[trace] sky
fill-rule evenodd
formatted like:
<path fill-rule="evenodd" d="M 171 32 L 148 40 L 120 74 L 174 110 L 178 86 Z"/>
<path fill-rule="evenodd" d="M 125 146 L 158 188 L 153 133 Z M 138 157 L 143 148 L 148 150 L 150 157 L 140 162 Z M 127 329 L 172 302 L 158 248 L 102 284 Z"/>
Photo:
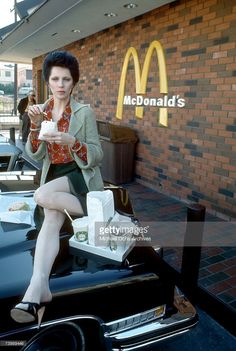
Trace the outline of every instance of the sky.
<path fill-rule="evenodd" d="M 10 12 L 11 8 L 12 10 L 14 6 L 14 0 L 0 0 L 0 10 L 1 8 L 0 15 L 0 28 L 2 28 L 14 22 L 14 11 Z M 20 2 L 19 0 L 18 2 Z"/>
<path fill-rule="evenodd" d="M 14 22 L 14 11 L 11 12 L 10 10 L 14 8 L 14 0 L 0 0 L 0 28 L 2 28 Z M 0 67 L 4 67 L 4 66 L 6 63 L 7 62 L 1 62 L 0 60 Z M 17 2 L 22 2 L 19 0 L 17 0 Z M 9 63 L 9 62 L 7 63 L 8 65 Z"/>

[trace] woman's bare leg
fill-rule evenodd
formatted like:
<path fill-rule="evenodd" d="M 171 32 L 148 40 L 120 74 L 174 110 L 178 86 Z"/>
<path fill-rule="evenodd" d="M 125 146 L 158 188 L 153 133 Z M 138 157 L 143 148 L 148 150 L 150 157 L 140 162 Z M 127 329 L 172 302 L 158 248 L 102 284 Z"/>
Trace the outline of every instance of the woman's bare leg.
<path fill-rule="evenodd" d="M 35 193 L 35 202 L 44 208 L 45 218 L 37 240 L 35 252 L 33 274 L 28 288 L 23 298 L 23 301 L 32 302 L 37 302 L 35 303 L 50 301 L 51 299 L 51 293 L 49 287 L 49 278 L 52 267 L 59 250 L 59 233 L 65 219 L 65 215 L 63 211 L 64 207 L 71 213 L 79 216 L 83 216 L 83 211 L 79 201 L 75 196 L 69 193 L 70 191 L 67 177 L 63 177 L 52 181 L 40 187 Z"/>
<path fill-rule="evenodd" d="M 49 277 L 51 269 L 59 250 L 59 232 L 65 218 L 64 214 L 58 211 L 54 210 L 50 210 L 44 209 L 45 217 L 43 224 L 38 236 L 36 246 L 34 258 L 34 262 L 33 273 L 29 286 L 24 296 L 23 301 L 40 303 L 41 302 L 51 301 L 51 293 L 49 289 Z"/>
<path fill-rule="evenodd" d="M 35 199 L 36 203 L 44 208 L 57 210 L 63 212 L 65 207 L 70 214 L 74 215 L 83 216 L 83 210 L 79 201 L 75 196 L 70 193 L 69 183 L 67 177 L 62 177 L 57 179 L 56 179 L 47 183 L 43 185 L 38 189 L 36 190 L 35 195 Z"/>

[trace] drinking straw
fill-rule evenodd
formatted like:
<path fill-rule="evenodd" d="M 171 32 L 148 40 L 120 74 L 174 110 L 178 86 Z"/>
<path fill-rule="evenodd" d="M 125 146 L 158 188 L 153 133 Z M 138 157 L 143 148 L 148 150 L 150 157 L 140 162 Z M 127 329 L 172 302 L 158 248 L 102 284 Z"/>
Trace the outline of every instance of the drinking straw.
<path fill-rule="evenodd" d="M 64 211 L 71 221 L 72 223 L 73 221 L 73 220 L 66 209 L 64 209 Z"/>

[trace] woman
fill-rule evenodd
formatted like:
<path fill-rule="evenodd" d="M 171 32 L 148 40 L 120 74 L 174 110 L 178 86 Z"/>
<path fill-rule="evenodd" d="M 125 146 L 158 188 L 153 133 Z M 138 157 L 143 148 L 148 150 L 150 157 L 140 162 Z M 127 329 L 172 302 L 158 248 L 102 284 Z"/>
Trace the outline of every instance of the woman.
<path fill-rule="evenodd" d="M 67 51 L 56 51 L 48 54 L 43 63 L 43 70 L 44 78 L 51 90 L 52 96 L 44 105 L 36 105 L 29 107 L 28 113 L 31 120 L 31 131 L 26 144 L 26 151 L 30 157 L 37 161 L 43 160 L 42 174 L 40 187 L 35 192 L 35 202 L 44 209 L 44 220 L 38 236 L 35 252 L 33 272 L 29 285 L 21 302 L 11 310 L 11 315 L 14 320 L 20 323 L 24 323 L 38 320 L 38 325 L 40 325 L 46 303 L 50 302 L 52 298 L 49 286 L 49 278 L 52 266 L 59 251 L 59 233 L 65 219 L 65 207 L 69 213 L 78 217 L 86 215 L 86 192 L 94 190 L 103 190 L 103 183 L 100 172 L 99 167 L 103 155 L 97 131 L 96 121 L 93 112 L 89 106 L 78 103 L 70 96 L 73 88 L 79 79 L 79 67 L 77 59 Z M 43 135 L 43 141 L 38 139 L 41 124 L 43 120 L 51 120 L 57 123 L 57 132 L 49 132 Z"/>

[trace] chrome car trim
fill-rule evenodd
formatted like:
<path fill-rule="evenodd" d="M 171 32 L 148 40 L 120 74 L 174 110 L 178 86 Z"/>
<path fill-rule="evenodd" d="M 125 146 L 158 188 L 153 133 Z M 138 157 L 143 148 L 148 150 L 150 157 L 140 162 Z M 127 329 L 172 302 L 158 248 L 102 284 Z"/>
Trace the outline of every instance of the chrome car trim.
<path fill-rule="evenodd" d="M 114 343 L 120 345 L 120 350 L 130 351 L 139 348 L 141 344 L 143 347 L 144 344 L 157 342 L 161 339 L 174 336 L 187 330 L 191 327 L 197 324 L 197 314 L 195 309 L 178 288 L 175 288 L 174 299 L 174 305 L 178 311 L 171 316 L 166 318 L 164 316 L 149 320 L 144 323 L 140 320 L 141 323 L 135 324 L 135 327 L 129 326 L 125 328 L 121 326 L 116 332 L 109 332 L 109 328 L 112 323 L 104 324 L 105 332 L 105 337 L 109 339 Z M 125 322 L 129 323 L 129 317 L 121 321 L 125 327 Z M 186 324 L 191 321 L 191 326 Z M 138 340 L 134 339 L 138 338 Z"/>
<path fill-rule="evenodd" d="M 129 330 L 138 326 L 145 324 L 148 322 L 155 321 L 158 319 L 162 318 L 165 314 L 166 309 L 166 305 L 162 305 L 155 308 L 153 308 L 140 313 L 123 318 L 107 323 L 105 323 L 106 335 L 112 336 L 113 334 L 117 334 L 117 332 L 123 330 L 121 331 Z"/>
<path fill-rule="evenodd" d="M 98 325 L 102 325 L 103 321 L 98 317 L 91 315 L 75 315 L 77 316 L 72 316 L 60 319 L 56 319 L 51 321 L 43 322 L 40 327 L 41 330 L 44 327 L 52 326 L 53 325 L 62 324 L 66 322 L 71 322 L 79 320 L 86 320 L 84 319 L 96 321 L 100 324 Z M 0 339 L 4 337 L 5 337 L 18 334 L 19 333 L 26 332 L 32 330 L 38 330 L 38 325 L 34 324 L 34 325 L 29 326 L 13 330 L 9 332 L 1 333 L 0 335 Z"/>
<path fill-rule="evenodd" d="M 141 348 L 142 350 L 145 347 L 147 347 L 157 343 L 160 339 L 155 339 L 150 341 L 144 342 L 139 345 L 130 346 L 130 344 L 128 347 L 116 348 L 112 348 L 112 351 L 133 351 L 137 350 Z M 169 335 L 162 337 L 161 337 L 161 341 L 172 338 L 174 336 L 175 336 L 179 335 L 184 334 L 189 331 L 189 329 L 185 329 L 185 330 L 180 331 L 176 333 L 173 335 Z"/>
<path fill-rule="evenodd" d="M 161 335 L 163 336 L 164 329 L 165 329 L 169 326 L 174 327 L 183 322 L 186 321 L 186 317 L 178 320 L 179 315 L 175 321 L 176 313 L 173 317 L 165 319 L 163 319 L 160 321 L 152 322 L 142 326 L 138 327 L 112 335 L 110 336 L 114 339 L 121 342 L 129 339 L 130 338 L 134 338 L 138 336 L 139 337 L 147 335 L 148 333 L 152 333 L 156 331 L 163 333 Z M 172 333 L 170 333 L 165 334 L 168 335 Z"/>
<path fill-rule="evenodd" d="M 57 324 L 62 324 L 62 323 L 74 321 L 79 320 L 83 320 L 87 319 L 88 320 L 92 320 L 96 321 L 101 325 L 103 322 L 100 318 L 92 315 L 75 315 L 77 316 L 72 316 L 61 319 L 57 319 L 52 321 L 42 323 L 41 326 L 45 327 Z M 38 326 L 33 327 L 36 328 L 38 328 Z"/>
<path fill-rule="evenodd" d="M 19 195 L 28 194 L 34 194 L 35 190 L 26 190 L 24 191 L 11 191 L 1 192 L 0 190 L 0 195 L 9 195 L 14 194 L 18 195 L 19 193 Z"/>

